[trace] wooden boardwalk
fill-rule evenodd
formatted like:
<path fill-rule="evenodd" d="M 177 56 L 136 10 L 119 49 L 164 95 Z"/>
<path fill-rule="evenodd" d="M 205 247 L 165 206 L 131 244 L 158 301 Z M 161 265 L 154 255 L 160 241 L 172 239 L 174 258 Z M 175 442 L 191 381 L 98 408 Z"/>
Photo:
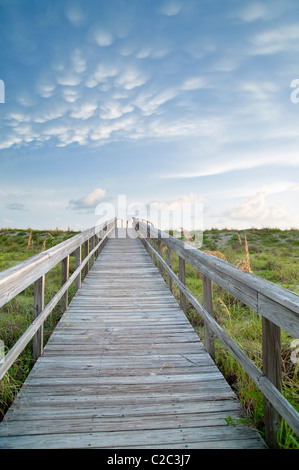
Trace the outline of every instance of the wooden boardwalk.
<path fill-rule="evenodd" d="M 225 418 L 231 417 L 236 420 L 241 416 L 240 406 L 233 392 L 209 356 L 139 239 L 128 238 L 110 238 L 55 330 L 15 401 L 0 424 L 0 448 L 106 448 L 113 449 L 164 448 L 187 449 L 196 448 L 213 449 L 219 448 L 242 449 L 265 448 L 264 444 L 255 431 L 241 424 L 236 426 L 227 425 Z"/>

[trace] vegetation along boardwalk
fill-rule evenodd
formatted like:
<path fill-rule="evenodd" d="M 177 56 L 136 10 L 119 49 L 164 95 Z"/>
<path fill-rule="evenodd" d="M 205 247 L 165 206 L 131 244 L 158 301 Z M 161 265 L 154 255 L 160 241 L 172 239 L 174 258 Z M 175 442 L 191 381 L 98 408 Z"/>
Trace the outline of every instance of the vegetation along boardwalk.
<path fill-rule="evenodd" d="M 140 240 L 131 236 L 119 237 L 109 239 L 72 300 L 19 393 L 0 426 L 0 448 L 173 448 L 180 449 L 203 448 L 265 448 L 265 444 L 254 430 L 242 424 L 233 426 L 227 424 L 228 419 L 237 420 L 243 415 L 235 395 L 205 349 Z M 118 234 L 126 229 L 118 229 Z"/>

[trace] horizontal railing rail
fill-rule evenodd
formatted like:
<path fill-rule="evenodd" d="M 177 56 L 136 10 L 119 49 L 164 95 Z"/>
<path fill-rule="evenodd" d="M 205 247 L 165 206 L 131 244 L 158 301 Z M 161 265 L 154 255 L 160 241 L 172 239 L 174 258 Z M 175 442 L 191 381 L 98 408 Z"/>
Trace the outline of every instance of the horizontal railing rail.
<path fill-rule="evenodd" d="M 180 291 L 180 305 L 186 313 L 186 300 L 187 298 L 203 319 L 205 324 L 205 347 L 214 360 L 215 354 L 214 338 L 217 336 L 254 382 L 265 397 L 265 436 L 269 447 L 276 447 L 277 442 L 276 438 L 280 417 L 284 419 L 299 437 L 299 414 L 281 393 L 281 361 L 280 328 L 284 329 L 293 336 L 299 336 L 299 298 L 297 294 L 259 277 L 251 273 L 244 272 L 224 261 L 210 254 L 205 253 L 178 239 L 138 219 L 133 219 L 133 224 L 140 237 L 150 254 L 155 257 L 161 272 L 166 271 L 168 283 L 171 289 L 172 281 L 176 283 Z M 259 369 L 233 340 L 219 325 L 213 317 L 212 281 L 214 282 L 262 316 L 263 334 L 263 372 Z M 186 287 L 185 261 L 196 268 L 203 275 L 203 306 Z M 171 249 L 179 256 L 179 277 L 175 274 L 171 268 Z M 167 249 L 167 263 L 162 257 L 162 243 Z M 152 246 L 157 243 L 157 249 Z"/>
<path fill-rule="evenodd" d="M 43 351 L 43 324 L 58 303 L 62 302 L 62 311 L 66 310 L 68 303 L 68 290 L 72 283 L 76 281 L 76 290 L 81 287 L 81 274 L 84 269 L 86 275 L 89 270 L 89 264 L 93 263 L 99 252 L 112 234 L 117 224 L 118 219 L 114 218 L 99 226 L 94 227 L 79 234 L 57 245 L 50 249 L 32 257 L 0 273 L 0 307 L 1 307 L 34 283 L 34 313 L 35 319 L 0 362 L 0 381 L 33 338 L 33 357 L 36 361 Z M 62 261 L 62 286 L 45 307 L 44 305 L 45 274 Z M 69 257 L 73 252 L 76 256 L 76 269 L 69 277 Z M 85 256 L 82 261 L 82 249 L 83 244 L 85 248 Z"/>

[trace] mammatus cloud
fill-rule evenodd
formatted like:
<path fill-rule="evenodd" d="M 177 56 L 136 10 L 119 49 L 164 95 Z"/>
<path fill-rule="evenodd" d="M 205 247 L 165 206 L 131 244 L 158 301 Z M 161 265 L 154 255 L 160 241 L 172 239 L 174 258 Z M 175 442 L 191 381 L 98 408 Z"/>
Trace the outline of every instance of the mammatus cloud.
<path fill-rule="evenodd" d="M 182 7 L 182 3 L 176 0 L 167 0 L 169 1 L 164 1 L 162 5 L 159 7 L 158 12 L 159 13 L 163 15 L 170 16 L 174 16 L 178 14 L 181 11 Z"/>
<path fill-rule="evenodd" d="M 86 196 L 76 200 L 71 200 L 70 199 L 68 208 L 75 211 L 91 212 L 94 211 L 97 205 L 102 199 L 106 194 L 106 190 L 99 188 L 96 189 L 94 189 L 91 193 Z"/>

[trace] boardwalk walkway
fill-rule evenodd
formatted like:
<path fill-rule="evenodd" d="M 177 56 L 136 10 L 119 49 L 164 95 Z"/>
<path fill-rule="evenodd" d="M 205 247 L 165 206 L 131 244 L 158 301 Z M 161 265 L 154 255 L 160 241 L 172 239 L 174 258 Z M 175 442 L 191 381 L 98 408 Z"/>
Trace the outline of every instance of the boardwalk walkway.
<path fill-rule="evenodd" d="M 244 425 L 228 426 L 225 418 L 237 419 L 241 416 L 239 405 L 233 392 L 210 358 L 140 241 L 128 237 L 110 239 L 104 248 L 58 325 L 12 406 L 0 426 L 0 448 L 160 448 L 188 449 L 193 448 L 265 448 L 257 433 Z"/>

